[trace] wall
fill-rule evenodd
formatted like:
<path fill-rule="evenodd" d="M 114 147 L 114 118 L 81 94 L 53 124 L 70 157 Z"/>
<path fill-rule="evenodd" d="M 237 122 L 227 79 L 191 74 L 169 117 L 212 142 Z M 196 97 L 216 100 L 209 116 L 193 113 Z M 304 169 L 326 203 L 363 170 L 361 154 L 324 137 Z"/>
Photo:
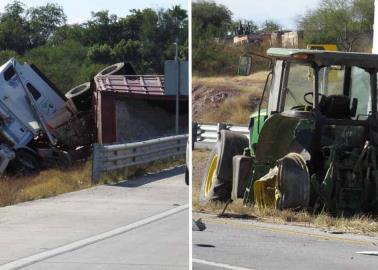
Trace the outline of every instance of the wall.
<path fill-rule="evenodd" d="M 293 32 L 289 32 L 282 34 L 281 38 L 282 42 L 282 47 L 287 48 L 298 48 L 300 47 L 302 42 L 303 42 L 303 31 L 291 31 Z"/>

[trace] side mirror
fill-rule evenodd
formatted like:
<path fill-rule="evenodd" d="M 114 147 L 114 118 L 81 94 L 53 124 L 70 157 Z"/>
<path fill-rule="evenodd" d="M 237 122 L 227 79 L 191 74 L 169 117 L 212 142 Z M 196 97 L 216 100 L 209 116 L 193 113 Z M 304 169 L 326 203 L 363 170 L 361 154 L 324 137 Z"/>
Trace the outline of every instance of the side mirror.
<path fill-rule="evenodd" d="M 238 70 L 238 75 L 242 76 L 246 76 L 250 75 L 251 72 L 252 58 L 251 56 L 240 56 Z"/>

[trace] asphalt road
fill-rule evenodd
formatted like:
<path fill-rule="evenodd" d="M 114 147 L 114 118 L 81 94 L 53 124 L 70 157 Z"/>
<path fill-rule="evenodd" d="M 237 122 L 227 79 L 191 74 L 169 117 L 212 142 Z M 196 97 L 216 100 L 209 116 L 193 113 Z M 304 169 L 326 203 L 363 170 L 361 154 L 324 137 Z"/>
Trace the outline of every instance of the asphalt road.
<path fill-rule="evenodd" d="M 208 229 L 201 232 L 193 231 L 193 269 L 203 270 L 228 269 L 238 270 L 251 269 L 261 270 L 276 269 L 330 269 L 334 270 L 343 269 L 378 269 L 378 256 L 355 254 L 359 251 L 378 251 L 378 238 L 326 232 L 320 230 L 295 226 L 268 224 L 250 220 L 226 219 L 220 219 L 213 216 L 194 214 L 195 219 L 201 216 Z"/>
<path fill-rule="evenodd" d="M 66 194 L 51 198 L 0 208 L 0 269 L 58 269 L 188 269 L 189 262 L 188 189 L 184 182 L 183 168 L 177 168 L 157 174 L 146 176 L 139 179 L 125 181 L 117 185 L 105 185 Z"/>

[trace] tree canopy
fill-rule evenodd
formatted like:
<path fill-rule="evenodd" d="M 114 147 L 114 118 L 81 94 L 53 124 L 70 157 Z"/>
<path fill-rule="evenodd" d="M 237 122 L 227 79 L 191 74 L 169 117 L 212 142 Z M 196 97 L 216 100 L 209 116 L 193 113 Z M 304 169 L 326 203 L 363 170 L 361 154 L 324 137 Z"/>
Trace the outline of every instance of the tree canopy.
<path fill-rule="evenodd" d="M 356 43 L 363 35 L 372 31 L 374 20 L 374 0 L 321 0 L 319 6 L 313 10 L 309 10 L 306 14 L 299 19 L 298 23 L 298 27 L 304 30 L 305 36 L 305 42 L 310 43 L 335 43 L 343 50 L 348 51 L 355 50 Z"/>
<path fill-rule="evenodd" d="M 67 24 L 67 17 L 62 7 L 57 4 L 50 3 L 43 6 L 27 8 L 22 2 L 16 0 L 5 7 L 0 13 L 0 65 L 11 57 L 16 57 L 24 61 L 36 64 L 62 91 L 67 91 L 77 84 L 87 81 L 102 68 L 115 62 L 126 61 L 130 62 L 139 73 L 163 73 L 165 59 L 174 59 L 176 37 L 179 42 L 179 59 L 188 59 L 188 24 L 187 11 L 178 6 L 167 9 L 154 10 L 149 8 L 130 10 L 129 14 L 123 17 L 111 14 L 106 10 L 94 11 L 86 22 L 79 24 Z"/>

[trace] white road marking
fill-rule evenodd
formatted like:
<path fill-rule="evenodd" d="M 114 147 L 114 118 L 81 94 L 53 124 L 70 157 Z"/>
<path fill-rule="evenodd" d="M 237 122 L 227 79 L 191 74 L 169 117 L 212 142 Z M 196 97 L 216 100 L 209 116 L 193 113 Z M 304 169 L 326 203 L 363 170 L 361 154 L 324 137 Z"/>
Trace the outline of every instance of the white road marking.
<path fill-rule="evenodd" d="M 22 268 L 36 263 L 47 259 L 53 257 L 72 251 L 76 250 L 95 243 L 124 233 L 148 224 L 162 219 L 182 211 L 189 208 L 189 204 L 184 205 L 180 206 L 174 208 L 155 215 L 130 224 L 117 228 L 107 232 L 96 235 L 53 249 L 40 253 L 27 257 L 16 260 L 0 266 L 0 270 L 13 270 Z"/>
<path fill-rule="evenodd" d="M 198 259 L 193 258 L 192 261 L 194 263 L 203 264 L 211 266 L 218 267 L 226 269 L 235 270 L 252 270 L 254 269 L 248 268 L 247 268 L 235 266 L 230 265 L 221 263 L 214 262 Z"/>
<path fill-rule="evenodd" d="M 360 251 L 355 253 L 358 253 L 356 254 L 371 255 L 378 256 L 378 251 Z"/>

